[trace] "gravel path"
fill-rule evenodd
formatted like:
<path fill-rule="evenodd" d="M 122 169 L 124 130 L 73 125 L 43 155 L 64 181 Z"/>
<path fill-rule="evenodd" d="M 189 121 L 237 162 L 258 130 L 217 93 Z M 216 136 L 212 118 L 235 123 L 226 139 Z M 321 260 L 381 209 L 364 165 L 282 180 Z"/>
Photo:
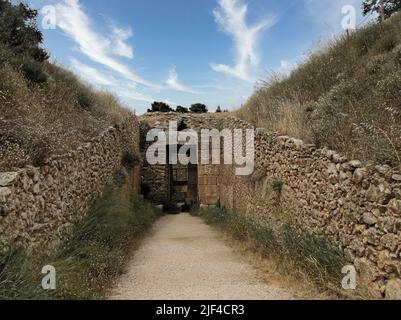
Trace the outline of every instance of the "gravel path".
<path fill-rule="evenodd" d="M 153 300 L 157 299 L 178 300 L 184 299 L 189 300 L 245 300 L 250 299 L 265 300 L 292 299 L 296 296 L 287 288 L 283 285 L 278 284 L 276 280 L 268 281 L 261 280 L 262 276 L 258 271 L 230 248 L 220 236 L 218 232 L 207 225 L 199 218 L 187 214 L 165 216 L 156 223 L 151 234 L 134 254 L 132 260 L 128 263 L 126 273 L 117 282 L 111 292 L 110 299 L 139 300 Z"/>

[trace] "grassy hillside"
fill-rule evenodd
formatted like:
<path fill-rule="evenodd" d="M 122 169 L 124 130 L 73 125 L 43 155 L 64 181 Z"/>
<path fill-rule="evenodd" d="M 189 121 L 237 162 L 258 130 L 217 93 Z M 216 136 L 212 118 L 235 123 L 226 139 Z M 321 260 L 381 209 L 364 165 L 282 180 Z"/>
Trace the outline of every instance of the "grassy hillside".
<path fill-rule="evenodd" d="M 80 81 L 75 75 L 59 66 L 48 61 L 49 54 L 42 48 L 42 35 L 37 28 L 36 22 L 37 12 L 23 4 L 13 5 L 8 1 L 0 1 L 0 171 L 4 171 L 30 164 L 39 165 L 51 154 L 66 152 L 76 147 L 116 123 L 132 115 L 129 111 L 122 106 L 115 97 L 105 92 L 98 92 Z"/>
<path fill-rule="evenodd" d="M 344 153 L 353 159 L 372 160 L 401 167 L 401 14 L 397 13 L 391 18 L 381 23 L 374 23 L 348 35 L 344 35 L 332 41 L 313 54 L 287 77 L 274 75 L 260 85 L 244 107 L 237 112 L 240 117 L 258 126 L 287 135 L 297 137 L 320 146 L 326 146 Z"/>
<path fill-rule="evenodd" d="M 29 164 L 39 165 L 50 155 L 64 153 L 78 146 L 114 124 L 116 124 L 132 114 L 120 105 L 117 99 L 105 92 L 98 92 L 81 83 L 76 76 L 57 65 L 45 62 L 44 69 L 48 77 L 47 82 L 40 84 L 29 82 L 20 71 L 6 64 L 0 65 L 0 171 L 9 170 L 13 167 L 19 167 Z"/>

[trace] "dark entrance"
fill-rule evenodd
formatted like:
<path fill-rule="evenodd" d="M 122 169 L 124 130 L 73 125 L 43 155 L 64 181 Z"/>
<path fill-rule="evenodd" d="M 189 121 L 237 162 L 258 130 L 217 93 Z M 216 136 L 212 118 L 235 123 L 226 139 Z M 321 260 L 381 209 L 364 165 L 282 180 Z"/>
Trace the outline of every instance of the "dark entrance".
<path fill-rule="evenodd" d="M 198 166 L 190 164 L 188 165 L 177 164 L 175 165 L 169 165 L 169 196 L 170 204 L 174 207 L 178 208 L 184 211 L 188 211 L 192 205 L 199 203 L 198 188 Z M 183 131 L 189 128 L 182 120 L 178 126 L 178 131 Z M 180 150 L 182 146 L 178 144 L 176 150 Z M 168 158 L 170 158 L 170 145 L 168 151 Z"/>
<path fill-rule="evenodd" d="M 186 166 L 178 164 L 179 165 L 171 165 L 170 168 L 171 175 L 170 178 L 170 191 L 171 189 L 170 198 L 171 202 L 175 204 L 179 207 L 183 207 L 188 208 L 194 204 L 198 203 L 198 178 L 197 165 L 191 165 Z"/>

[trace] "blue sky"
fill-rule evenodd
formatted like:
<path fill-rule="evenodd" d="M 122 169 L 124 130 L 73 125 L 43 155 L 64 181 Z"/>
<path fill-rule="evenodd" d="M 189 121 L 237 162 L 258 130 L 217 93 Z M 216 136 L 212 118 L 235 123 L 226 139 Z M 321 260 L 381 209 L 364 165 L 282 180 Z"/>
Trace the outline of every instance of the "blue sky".
<path fill-rule="evenodd" d="M 265 79 L 270 71 L 287 73 L 303 59 L 306 53 L 314 49 L 319 41 L 325 41 L 341 31 L 342 11 L 343 5 L 354 5 L 357 12 L 357 24 L 365 20 L 360 16 L 362 0 L 123 0 L 110 1 L 102 0 L 30 0 L 30 4 L 39 9 L 49 5 L 40 18 L 40 23 L 45 39 L 45 46 L 50 52 L 52 59 L 65 66 L 95 87 L 107 90 L 118 96 L 123 103 L 140 114 L 144 112 L 154 100 L 167 102 L 174 106 L 179 105 L 188 106 L 193 103 L 200 102 L 207 104 L 210 110 L 215 110 L 218 105 L 228 109 L 238 108 L 251 95 L 258 80 Z M 55 24 L 55 28 L 45 28 L 50 22 Z"/>

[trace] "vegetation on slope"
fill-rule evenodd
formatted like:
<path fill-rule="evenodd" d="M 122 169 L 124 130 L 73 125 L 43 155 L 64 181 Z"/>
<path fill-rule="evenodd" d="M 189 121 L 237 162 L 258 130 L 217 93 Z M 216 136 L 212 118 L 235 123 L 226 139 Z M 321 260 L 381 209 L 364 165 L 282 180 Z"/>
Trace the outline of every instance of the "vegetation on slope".
<path fill-rule="evenodd" d="M 348 35 L 344 34 L 339 38 L 332 41 L 310 57 L 287 77 L 274 75 L 260 86 L 242 109 L 237 112 L 239 116 L 255 125 L 284 134 L 304 139 L 321 147 L 325 146 L 342 152 L 352 159 L 373 160 L 395 166 L 401 166 L 401 13 L 397 13 L 385 21 L 373 23 Z"/>
<path fill-rule="evenodd" d="M 141 200 L 134 203 L 130 202 L 128 187 L 122 179 L 123 175 L 120 171 L 116 176 L 115 182 L 106 188 L 103 194 L 91 207 L 87 215 L 81 222 L 76 224 L 70 238 L 54 252 L 45 256 L 40 256 L 40 252 L 34 254 L 15 249 L 0 257 L 0 299 L 100 299 L 104 298 L 111 283 L 117 276 L 121 274 L 129 252 L 129 248 L 136 245 L 160 214 L 152 205 L 146 203 Z M 56 291 L 45 291 L 41 286 L 42 276 L 41 271 L 45 265 L 55 266 L 56 272 Z"/>
<path fill-rule="evenodd" d="M 339 249 L 323 235 L 319 235 L 306 232 L 294 226 L 288 224 L 284 224 L 280 227 L 272 228 L 258 224 L 251 216 L 222 208 L 209 208 L 193 211 L 192 215 L 199 215 L 207 223 L 219 228 L 228 234 L 234 239 L 242 243 L 248 242 L 252 251 L 260 253 L 264 257 L 271 258 L 277 262 L 280 266 L 280 272 L 295 276 L 303 275 L 319 286 L 339 294 L 338 288 L 343 277 L 341 270 L 346 263 L 346 259 Z"/>
<path fill-rule="evenodd" d="M 13 5 L 7 0 L 0 0 L 0 171 L 6 171 L 29 164 L 40 165 L 49 155 L 67 152 L 100 133 L 110 126 L 120 122 L 132 114 L 120 104 L 117 99 L 108 93 L 95 91 L 89 86 L 83 83 L 72 73 L 55 64 L 48 61 L 48 54 L 42 47 L 42 34 L 38 29 L 36 23 L 37 12 L 23 4 Z"/>

